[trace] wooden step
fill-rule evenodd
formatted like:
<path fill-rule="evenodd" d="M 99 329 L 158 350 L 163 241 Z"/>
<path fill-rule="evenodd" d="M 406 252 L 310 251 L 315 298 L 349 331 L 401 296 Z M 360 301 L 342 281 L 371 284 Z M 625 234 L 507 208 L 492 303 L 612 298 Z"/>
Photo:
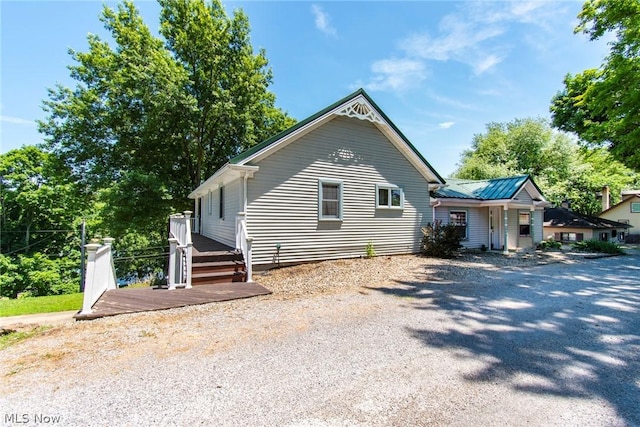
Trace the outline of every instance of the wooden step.
<path fill-rule="evenodd" d="M 195 273 L 192 274 L 192 285 L 196 286 L 197 285 L 210 284 L 230 282 L 246 282 L 246 273 L 243 271 L 233 271 L 231 272 L 223 271 L 221 272 L 217 272 Z"/>
<path fill-rule="evenodd" d="M 245 269 L 245 265 L 243 261 L 218 261 L 216 262 L 196 262 L 192 263 L 192 273 L 198 273 L 213 272 L 230 271 L 232 272 L 237 271 L 242 271 Z"/>
<path fill-rule="evenodd" d="M 229 251 L 230 252 L 203 253 L 192 256 L 192 263 L 195 264 L 218 262 L 233 261 L 243 261 L 244 259 L 241 253 L 238 253 Z"/>

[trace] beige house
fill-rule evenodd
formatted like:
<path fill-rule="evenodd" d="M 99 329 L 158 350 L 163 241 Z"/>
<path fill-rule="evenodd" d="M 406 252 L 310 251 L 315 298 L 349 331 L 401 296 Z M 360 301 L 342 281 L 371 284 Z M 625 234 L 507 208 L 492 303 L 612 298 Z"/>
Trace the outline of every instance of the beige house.
<path fill-rule="evenodd" d="M 622 223 L 629 224 L 632 228 L 629 229 L 629 235 L 632 236 L 638 235 L 640 238 L 640 190 L 622 191 L 622 201 L 615 205 L 610 207 L 606 206 L 608 205 L 603 195 L 603 211 L 599 216 L 606 219 Z"/>
<path fill-rule="evenodd" d="M 544 212 L 544 234 L 545 240 L 551 239 L 565 243 L 587 240 L 613 241 L 615 242 L 624 241 L 627 235 L 630 226 L 627 224 L 598 217 L 583 215 L 565 208 L 559 207 L 553 208 L 546 208 Z"/>

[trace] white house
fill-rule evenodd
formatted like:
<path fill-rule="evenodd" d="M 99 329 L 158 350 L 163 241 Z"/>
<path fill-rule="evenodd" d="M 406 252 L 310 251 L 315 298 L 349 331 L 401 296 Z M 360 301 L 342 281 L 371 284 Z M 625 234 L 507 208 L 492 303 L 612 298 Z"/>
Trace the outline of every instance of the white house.
<path fill-rule="evenodd" d="M 365 92 L 361 89 L 292 127 L 232 159 L 190 194 L 196 202 L 196 231 L 207 237 L 237 248 L 246 240 L 253 249 L 252 262 L 254 266 L 267 266 L 273 262 L 288 263 L 365 256 L 368 245 L 372 245 L 378 256 L 419 252 L 422 235 L 421 227 L 433 221 L 430 192 L 444 185 L 445 181 L 431 166 Z"/>
<path fill-rule="evenodd" d="M 482 180 L 464 180 L 448 178 L 446 187 L 436 188 L 431 194 L 432 198 L 431 203 L 435 212 L 435 220 L 444 223 L 453 223 L 458 225 L 463 238 L 462 245 L 468 248 L 484 248 L 506 252 L 510 250 L 533 247 L 543 239 L 543 225 L 544 207 L 549 205 L 533 180 L 528 174 L 520 176 Z"/>

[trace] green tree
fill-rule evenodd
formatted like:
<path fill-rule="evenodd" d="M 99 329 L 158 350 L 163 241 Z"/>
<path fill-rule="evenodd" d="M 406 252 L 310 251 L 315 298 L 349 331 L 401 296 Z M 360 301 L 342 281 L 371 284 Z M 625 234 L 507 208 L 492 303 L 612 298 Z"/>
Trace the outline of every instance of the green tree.
<path fill-rule="evenodd" d="M 565 77 L 563 90 L 554 96 L 550 109 L 552 114 L 553 125 L 560 129 L 577 134 L 585 146 L 594 147 L 603 146 L 608 148 L 616 159 L 633 169 L 640 172 L 640 151 L 637 144 L 640 139 L 640 2 L 636 0 L 589 0 L 584 3 L 575 32 L 587 34 L 593 41 L 613 32 L 615 38 L 609 43 L 611 47 L 609 54 L 599 69 L 589 69 L 574 76 L 569 74 Z"/>
<path fill-rule="evenodd" d="M 156 230 L 171 211 L 181 211 L 191 206 L 186 196 L 209 175 L 241 150 L 290 125 L 293 121 L 274 106 L 275 98 L 267 89 L 271 82 L 271 74 L 263 51 L 255 55 L 250 43 L 248 19 L 241 11 L 227 17 L 220 1 L 161 0 L 161 27 L 162 39 L 153 35 L 143 21 L 133 3 L 128 1 L 118 6 L 117 10 L 104 7 L 101 20 L 113 39 L 111 43 L 93 35 L 88 37 L 89 48 L 87 52 L 70 51 L 75 64 L 69 67 L 77 84 L 74 90 L 60 86 L 51 90 L 43 106 L 49 117 L 40 124 L 40 130 L 46 135 L 49 148 L 68 164 L 81 182 L 94 190 L 106 190 L 105 200 L 116 238 L 134 230 L 143 233 Z"/>
<path fill-rule="evenodd" d="M 586 214 L 596 214 L 600 212 L 601 202 L 598 193 L 604 185 L 609 185 L 613 203 L 617 202 L 621 190 L 640 184 L 640 175 L 616 161 L 606 149 L 583 150 L 565 134 L 552 130 L 549 124 L 543 119 L 519 119 L 508 123 L 490 123 L 485 134 L 475 135 L 472 144 L 472 148 L 462 153 L 460 165 L 454 176 L 465 179 L 485 179 L 524 174 L 532 175 L 548 200 L 558 206 L 565 200 L 569 200 L 574 210 Z"/>
<path fill-rule="evenodd" d="M 75 234 L 75 221 L 87 205 L 87 196 L 78 190 L 69 169 L 54 156 L 34 146 L 26 146 L 0 155 L 0 169 L 1 225 L 0 248 L 3 254 L 20 253 L 24 255 L 40 251 L 57 257 L 64 251 Z"/>

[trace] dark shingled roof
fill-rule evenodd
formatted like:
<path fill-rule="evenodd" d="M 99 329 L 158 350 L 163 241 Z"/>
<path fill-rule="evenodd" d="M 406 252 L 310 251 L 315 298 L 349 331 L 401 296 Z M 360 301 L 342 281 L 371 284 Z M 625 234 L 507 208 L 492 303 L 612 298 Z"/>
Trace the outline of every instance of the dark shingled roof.
<path fill-rule="evenodd" d="M 467 180 L 448 178 L 447 181 L 448 186 L 438 189 L 433 192 L 434 197 L 443 198 L 471 199 L 476 200 L 501 200 L 513 198 L 522 187 L 529 177 L 529 175 L 521 175 L 519 176 L 481 180 Z"/>
<path fill-rule="evenodd" d="M 631 225 L 596 217 L 580 214 L 561 207 L 556 207 L 554 208 L 545 208 L 544 215 L 544 226 L 551 227 L 561 227 L 578 228 L 599 229 L 628 228 Z"/>

